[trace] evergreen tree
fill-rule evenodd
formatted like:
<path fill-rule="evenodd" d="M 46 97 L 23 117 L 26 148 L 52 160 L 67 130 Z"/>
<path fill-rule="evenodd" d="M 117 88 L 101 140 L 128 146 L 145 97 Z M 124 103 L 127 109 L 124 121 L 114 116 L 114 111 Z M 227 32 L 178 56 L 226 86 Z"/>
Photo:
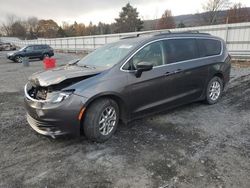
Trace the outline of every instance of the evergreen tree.
<path fill-rule="evenodd" d="M 185 28 L 186 26 L 183 22 L 182 20 L 177 26 L 177 28 Z"/>
<path fill-rule="evenodd" d="M 139 13 L 138 13 L 136 8 L 133 8 L 129 3 L 124 7 L 122 8 L 122 12 L 120 12 L 119 18 L 116 18 L 115 21 L 116 21 L 115 26 L 115 31 L 120 33 L 125 32 L 129 32 L 140 31 L 143 27 L 143 22 L 137 17 L 139 17 Z"/>

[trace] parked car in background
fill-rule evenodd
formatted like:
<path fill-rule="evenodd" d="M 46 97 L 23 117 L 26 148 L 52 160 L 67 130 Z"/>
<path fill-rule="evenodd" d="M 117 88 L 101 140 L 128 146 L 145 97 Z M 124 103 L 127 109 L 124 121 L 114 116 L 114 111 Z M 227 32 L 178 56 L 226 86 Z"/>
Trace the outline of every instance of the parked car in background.
<path fill-rule="evenodd" d="M 115 131 L 120 120 L 127 122 L 136 118 L 195 101 L 204 101 L 209 104 L 214 104 L 218 102 L 222 95 L 224 89 L 229 81 L 231 65 L 230 62 L 230 56 L 226 48 L 225 42 L 221 39 L 208 34 L 198 33 L 165 33 L 149 36 L 143 36 L 124 39 L 114 43 L 106 45 L 96 50 L 81 60 L 67 65 L 50 70 L 33 74 L 30 78 L 24 89 L 25 93 L 25 104 L 27 112 L 27 121 L 34 130 L 43 135 L 55 136 L 69 133 L 78 134 L 82 131 L 87 138 L 99 142 L 103 142 L 110 138 Z"/>
<path fill-rule="evenodd" d="M 53 48 L 52 48 L 48 45 L 29 45 L 27 46 L 26 46 L 17 51 L 13 52 L 7 54 L 7 58 L 16 62 L 22 63 L 21 62 L 23 57 L 27 57 L 31 59 L 33 59 L 38 58 L 42 60 L 43 59 L 46 57 L 49 57 L 54 56 L 54 52 Z"/>
<path fill-rule="evenodd" d="M 16 50 L 17 47 L 13 44 L 9 43 L 0 43 L 0 51 L 7 51 Z"/>

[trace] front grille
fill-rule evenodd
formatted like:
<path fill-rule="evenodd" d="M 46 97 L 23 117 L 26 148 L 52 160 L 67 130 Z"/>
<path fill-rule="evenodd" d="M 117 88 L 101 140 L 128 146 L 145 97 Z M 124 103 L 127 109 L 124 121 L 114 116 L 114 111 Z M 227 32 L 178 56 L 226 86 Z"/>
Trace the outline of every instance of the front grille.
<path fill-rule="evenodd" d="M 46 122 L 39 121 L 35 119 L 28 114 L 27 113 L 27 118 L 28 122 L 29 122 L 33 125 L 34 125 L 38 128 L 42 130 L 45 130 L 47 128 L 52 128 L 50 129 L 55 128 L 57 127 Z"/>
<path fill-rule="evenodd" d="M 60 135 L 65 134 L 65 133 L 58 129 L 57 126 L 55 126 L 45 122 L 38 121 L 33 118 L 28 114 L 27 115 L 27 120 L 30 126 L 37 132 L 44 135 L 48 135 L 53 137 L 57 135 Z"/>

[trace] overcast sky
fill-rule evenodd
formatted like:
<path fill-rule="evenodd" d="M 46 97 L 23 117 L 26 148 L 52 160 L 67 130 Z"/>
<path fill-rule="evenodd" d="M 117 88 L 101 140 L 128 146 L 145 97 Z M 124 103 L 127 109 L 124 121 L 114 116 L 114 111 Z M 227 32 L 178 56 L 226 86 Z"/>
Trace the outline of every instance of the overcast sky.
<path fill-rule="evenodd" d="M 118 17 L 122 6 L 129 2 L 139 10 L 140 16 L 143 20 L 159 18 L 163 13 L 165 9 L 171 9 L 174 16 L 178 15 L 202 12 L 202 4 L 207 0 L 0 0 L 0 22 L 4 21 L 7 14 L 14 14 L 20 17 L 25 18 L 34 16 L 40 19 L 53 19 L 60 24 L 64 21 L 71 23 L 75 21 L 87 24 L 91 21 L 96 24 L 100 21 L 106 23 L 110 23 L 114 22 L 114 18 Z M 232 0 L 232 2 L 241 2 L 243 5 L 250 6 L 250 0 Z"/>

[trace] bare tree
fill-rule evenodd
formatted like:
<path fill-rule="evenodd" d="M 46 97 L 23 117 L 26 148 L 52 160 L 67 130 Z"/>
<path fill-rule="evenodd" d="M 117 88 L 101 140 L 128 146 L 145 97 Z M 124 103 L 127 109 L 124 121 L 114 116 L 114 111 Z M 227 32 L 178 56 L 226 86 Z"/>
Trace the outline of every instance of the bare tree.
<path fill-rule="evenodd" d="M 34 17 L 30 17 L 27 19 L 27 23 L 30 29 L 31 27 L 34 31 L 38 25 L 38 20 L 39 22 L 38 18 Z"/>
<path fill-rule="evenodd" d="M 11 36 L 18 37 L 24 39 L 26 36 L 26 29 L 23 22 L 19 21 L 17 21 L 11 25 Z"/>
<path fill-rule="evenodd" d="M 18 20 L 17 16 L 13 14 L 10 14 L 6 16 L 6 21 L 2 23 L 1 27 L 1 31 L 2 31 L 4 35 L 9 36 L 13 35 L 12 34 L 12 25 Z"/>
<path fill-rule="evenodd" d="M 166 10 L 162 16 L 157 22 L 156 29 L 168 29 L 175 28 L 175 22 L 171 12 L 171 10 Z"/>
<path fill-rule="evenodd" d="M 245 7 L 243 7 L 241 3 L 236 3 L 238 4 L 234 4 L 233 7 L 231 7 L 228 11 L 226 22 L 229 23 L 235 23 L 246 22 L 250 21 L 250 11 Z"/>
<path fill-rule="evenodd" d="M 208 25 L 216 24 L 217 22 L 217 20 L 218 12 L 225 9 L 229 8 L 230 4 L 230 0 L 206 0 L 208 1 L 204 4 L 203 5 L 203 9 L 206 13 L 204 14 L 204 18 L 205 24 L 210 24 Z"/>

